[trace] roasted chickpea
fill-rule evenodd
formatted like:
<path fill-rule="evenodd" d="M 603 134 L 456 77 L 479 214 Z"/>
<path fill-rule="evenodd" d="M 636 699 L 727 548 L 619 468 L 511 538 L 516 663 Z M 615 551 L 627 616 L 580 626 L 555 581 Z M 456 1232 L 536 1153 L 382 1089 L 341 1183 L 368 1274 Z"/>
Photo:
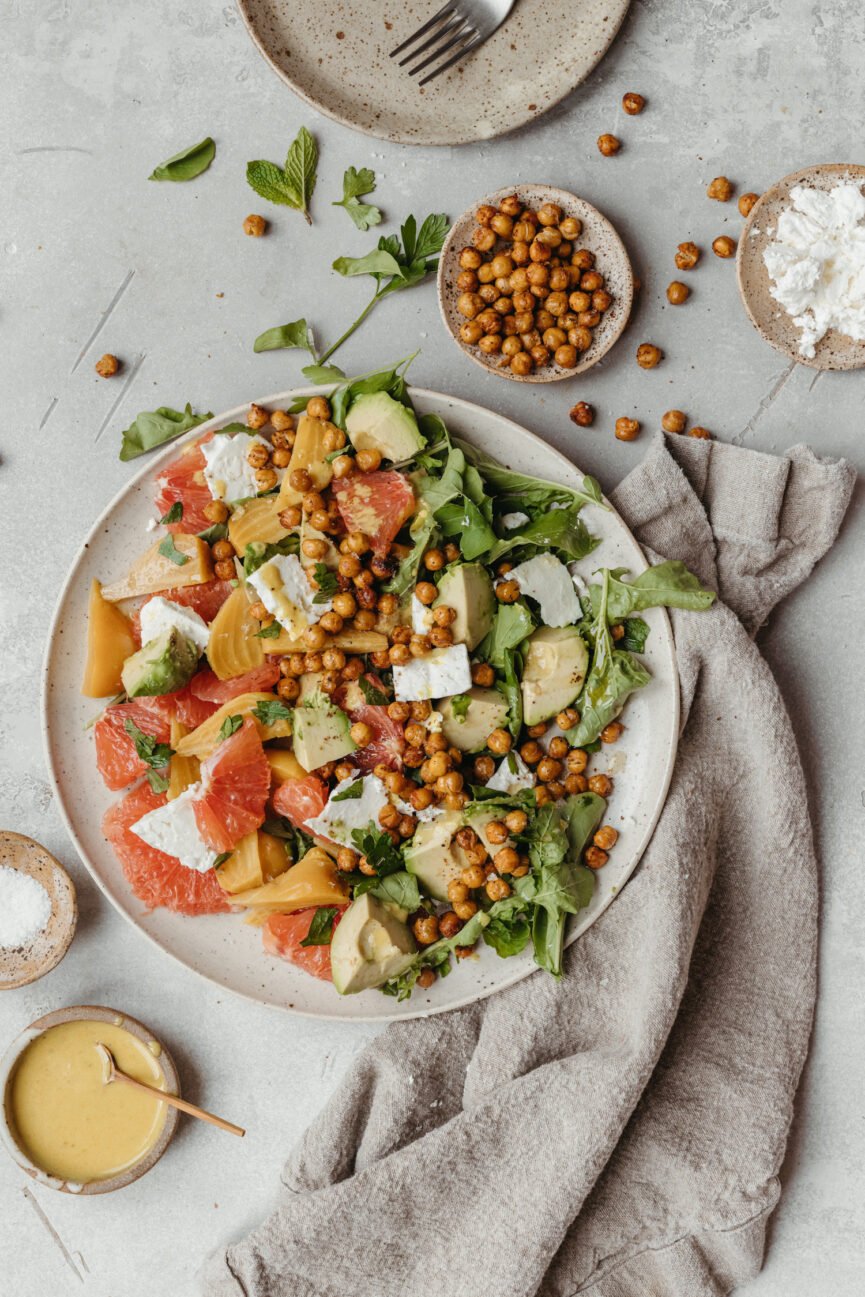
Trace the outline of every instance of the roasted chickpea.
<path fill-rule="evenodd" d="M 561 344 L 555 351 L 554 359 L 557 366 L 564 369 L 574 368 L 577 364 L 578 354 L 577 349 L 571 344 Z"/>
<path fill-rule="evenodd" d="M 491 307 L 500 294 L 494 282 L 490 282 L 481 286 L 478 292 L 478 296 L 486 307 Z"/>
<path fill-rule="evenodd" d="M 716 256 L 722 259 L 728 259 L 734 256 L 736 252 L 736 242 L 728 236 L 720 236 L 713 240 L 712 249 Z"/>
<path fill-rule="evenodd" d="M 554 227 L 547 227 L 540 230 L 536 236 L 537 241 L 545 245 L 554 250 L 559 249 L 563 242 L 563 238 L 559 230 Z"/>
<path fill-rule="evenodd" d="M 567 775 L 564 781 L 565 791 L 571 795 L 575 795 L 586 791 L 588 787 L 587 779 L 581 774 L 572 773 Z"/>
<path fill-rule="evenodd" d="M 465 901 L 454 905 L 453 910 L 457 917 L 462 921 L 466 921 L 473 917 L 478 908 L 477 904 L 473 901 Z M 463 948 L 457 947 L 457 953 Z"/>
<path fill-rule="evenodd" d="M 477 226 L 473 232 L 472 237 L 472 245 L 480 252 L 489 252 L 494 248 L 497 238 L 496 234 L 491 228 L 487 227 Z"/>
<path fill-rule="evenodd" d="M 600 322 L 601 317 L 599 312 L 593 310 L 580 312 L 577 318 L 577 326 L 590 329 L 594 329 Z"/>
<path fill-rule="evenodd" d="M 376 449 L 364 449 L 357 452 L 355 458 L 358 469 L 363 473 L 374 472 L 380 467 L 382 460 L 381 452 Z"/>
<path fill-rule="evenodd" d="M 268 423 L 270 416 L 268 411 L 262 407 L 253 403 L 250 407 L 246 417 L 246 423 L 248 427 L 257 430 L 263 427 Z"/>
<path fill-rule="evenodd" d="M 501 238 L 506 239 L 511 237 L 514 222 L 512 217 L 502 212 L 498 212 L 493 217 L 490 222 L 491 229 Z"/>
<path fill-rule="evenodd" d="M 520 587 L 516 580 L 510 580 L 501 582 L 495 588 L 496 597 L 500 603 L 515 603 L 520 596 Z"/>
<path fill-rule="evenodd" d="M 210 522 L 216 524 L 223 523 L 228 519 L 229 511 L 227 507 L 222 501 L 216 500 L 212 500 L 202 510 L 204 517 Z"/>
<path fill-rule="evenodd" d="M 556 723 L 564 732 L 579 724 L 580 716 L 577 710 L 573 706 L 562 710 L 555 716 Z"/>
<path fill-rule="evenodd" d="M 353 473 L 354 469 L 354 459 L 350 456 L 344 455 L 336 458 L 332 463 L 333 475 L 335 479 L 339 480 Z"/>
<path fill-rule="evenodd" d="M 545 310 L 553 317 L 557 318 L 566 313 L 568 306 L 568 298 L 566 294 L 560 290 L 551 292 L 545 301 Z M 551 274 L 551 279 L 560 272 L 554 271 Z"/>
<path fill-rule="evenodd" d="M 667 286 L 666 294 L 668 301 L 673 305 L 680 305 L 685 303 L 690 295 L 690 289 L 683 283 L 679 281 L 673 281 Z"/>
<path fill-rule="evenodd" d="M 228 540 L 221 540 L 214 543 L 211 550 L 214 559 L 219 560 L 229 559 L 234 557 L 235 551 L 233 546 Z"/>
<path fill-rule="evenodd" d="M 493 217 L 496 215 L 496 209 L 493 205 L 485 204 L 479 207 L 475 213 L 475 217 L 477 224 L 485 227 L 490 225 Z"/>
<path fill-rule="evenodd" d="M 464 270 L 477 271 L 481 265 L 483 259 L 481 254 L 476 248 L 468 247 L 464 247 L 459 254 L 459 265 Z"/>
<path fill-rule="evenodd" d="M 687 271 L 693 269 L 698 263 L 701 255 L 700 250 L 694 242 L 686 241 L 678 245 L 678 249 L 675 258 L 675 264 L 678 269 Z"/>
<path fill-rule="evenodd" d="M 684 412 L 674 409 L 664 413 L 661 420 L 661 426 L 667 433 L 679 434 L 685 431 L 687 417 Z"/>
<path fill-rule="evenodd" d="M 475 271 L 471 270 L 463 270 L 458 275 L 456 281 L 456 287 L 462 292 L 476 292 L 480 282 Z"/>
<path fill-rule="evenodd" d="M 617 419 L 615 425 L 615 435 L 617 439 L 624 441 L 632 441 L 636 439 L 640 433 L 641 427 L 639 421 L 632 419 L 623 416 Z"/>
<path fill-rule="evenodd" d="M 584 861 L 589 868 L 596 869 L 602 868 L 608 862 L 608 854 L 604 851 L 593 844 L 585 850 L 584 857 Z"/>
<path fill-rule="evenodd" d="M 416 939 L 420 945 L 429 945 L 439 939 L 439 923 L 437 917 L 433 915 L 426 915 L 415 920 L 412 926 L 412 930 Z"/>
<path fill-rule="evenodd" d="M 421 603 L 427 606 L 431 605 L 438 596 L 438 591 L 436 586 L 430 582 L 419 582 L 415 587 L 415 594 Z"/>
<path fill-rule="evenodd" d="M 504 899 L 511 894 L 511 887 L 503 878 L 492 878 L 486 884 L 485 890 L 488 898 L 492 901 L 496 901 Z"/>
<path fill-rule="evenodd" d="M 520 754 L 523 760 L 529 765 L 537 765 L 545 756 L 543 749 L 536 740 L 529 740 L 522 745 L 520 749 Z"/>
<path fill-rule="evenodd" d="M 473 768 L 475 776 L 480 782 L 484 783 L 494 774 L 495 768 L 495 762 L 490 756 L 480 756 L 475 759 Z"/>
<path fill-rule="evenodd" d="M 713 179 L 709 184 L 706 191 L 708 198 L 723 202 L 727 202 L 731 198 L 733 191 L 733 187 L 727 176 L 720 176 Z"/>
<path fill-rule="evenodd" d="M 478 317 L 478 322 L 482 327 L 485 334 L 501 334 L 503 330 L 502 317 L 493 310 L 488 308 Z"/>
<path fill-rule="evenodd" d="M 626 92 L 623 96 L 622 103 L 623 110 L 629 115 L 637 115 L 642 112 L 645 105 L 645 99 L 641 94 L 634 92 Z"/>
<path fill-rule="evenodd" d="M 524 832 L 528 823 L 528 817 L 525 811 L 521 810 L 515 810 L 507 813 L 504 819 L 505 824 L 510 833 L 515 834 L 520 834 Z"/>
<path fill-rule="evenodd" d="M 688 436 L 698 439 L 711 439 L 712 435 L 710 431 L 704 427 L 695 425 L 690 428 L 687 433 Z"/>
<path fill-rule="evenodd" d="M 596 312 L 604 313 L 611 306 L 613 299 L 611 295 L 606 289 L 600 288 L 592 293 L 592 307 Z"/>
<path fill-rule="evenodd" d="M 647 343 L 642 343 L 637 347 L 636 357 L 638 365 L 644 369 L 653 369 L 659 364 L 662 358 L 663 354 L 660 348 L 653 344 Z"/>
<path fill-rule="evenodd" d="M 591 330 L 587 327 L 583 325 L 578 325 L 577 327 L 569 329 L 567 334 L 568 342 L 579 352 L 585 352 L 591 347 L 593 340 L 593 336 Z"/>
<path fill-rule="evenodd" d="M 610 744 L 618 741 L 624 731 L 624 725 L 618 721 L 612 721 L 601 732 L 600 738 L 603 743 Z"/>
<path fill-rule="evenodd" d="M 755 205 L 759 200 L 759 195 L 753 192 L 748 192 L 741 195 L 738 201 L 738 209 L 741 215 L 747 218 Z"/>
<path fill-rule="evenodd" d="M 569 417 L 577 426 L 584 427 L 588 427 L 592 425 L 595 417 L 595 408 L 586 402 L 582 401 L 572 407 L 569 413 Z"/>
<path fill-rule="evenodd" d="M 501 845 L 508 841 L 509 831 L 503 821 L 494 820 L 486 824 L 485 833 L 491 843 Z"/>
<path fill-rule="evenodd" d="M 529 354 L 535 366 L 539 368 L 546 366 L 550 363 L 550 352 L 548 347 L 541 345 L 534 346 L 530 349 Z"/>
<path fill-rule="evenodd" d="M 537 769 L 537 777 L 541 782 L 546 783 L 556 780 L 561 773 L 562 769 L 562 765 L 560 761 L 549 756 L 540 759 Z"/>
<path fill-rule="evenodd" d="M 578 218 L 571 216 L 563 218 L 559 224 L 559 229 L 564 238 L 572 241 L 578 238 L 582 231 L 582 223 Z"/>
<path fill-rule="evenodd" d="M 588 780 L 589 790 L 599 796 L 607 798 L 612 793 L 613 787 L 613 781 L 605 774 L 597 774 L 592 776 Z"/>
<path fill-rule="evenodd" d="M 535 261 L 526 269 L 527 279 L 532 288 L 548 285 L 550 271 L 547 266 Z"/>
<path fill-rule="evenodd" d="M 481 295 L 476 292 L 462 292 L 457 300 L 457 309 L 462 315 L 471 320 L 476 318 L 483 308 L 483 300 Z"/>
<path fill-rule="evenodd" d="M 602 155 L 606 157 L 613 156 L 619 152 L 621 147 L 621 142 L 617 137 L 609 133 L 604 133 L 597 139 L 597 146 Z"/>
<path fill-rule="evenodd" d="M 541 241 L 537 236 L 530 246 L 530 258 L 533 263 L 543 263 L 549 261 L 552 255 L 552 250 L 549 245 Z"/>
<path fill-rule="evenodd" d="M 214 568 L 214 573 L 217 578 L 221 580 L 231 580 L 235 579 L 236 574 L 233 560 L 223 560 L 215 563 Z"/>
<path fill-rule="evenodd" d="M 609 851 L 616 843 L 618 839 L 618 831 L 610 825 L 604 825 L 596 831 L 593 837 L 593 841 L 594 845 L 604 851 Z"/>
<path fill-rule="evenodd" d="M 441 937 L 450 938 L 456 935 L 460 930 L 463 925 L 454 910 L 448 910 L 439 916 L 439 929 Z M 463 900 L 456 902 L 459 904 L 464 904 L 468 903 L 468 892 L 466 892 L 466 896 Z M 420 978 L 418 978 L 418 985 L 420 985 Z"/>
<path fill-rule="evenodd" d="M 514 266 L 518 268 L 526 267 L 530 261 L 530 246 L 528 242 L 516 241 L 511 245 L 510 254 Z"/>
<path fill-rule="evenodd" d="M 322 421 L 329 421 L 331 417 L 331 408 L 329 402 L 325 397 L 319 396 L 314 396 L 307 402 L 306 412 L 308 417 Z"/>

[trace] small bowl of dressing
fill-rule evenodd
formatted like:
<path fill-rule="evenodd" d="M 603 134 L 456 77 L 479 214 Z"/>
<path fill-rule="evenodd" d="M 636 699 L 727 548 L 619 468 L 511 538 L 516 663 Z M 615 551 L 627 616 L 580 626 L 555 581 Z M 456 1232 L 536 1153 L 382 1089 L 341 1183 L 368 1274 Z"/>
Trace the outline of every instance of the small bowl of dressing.
<path fill-rule="evenodd" d="M 177 1110 L 132 1086 L 105 1083 L 104 1065 L 96 1045 L 101 1042 L 113 1053 L 118 1068 L 134 1078 L 178 1096 L 180 1079 L 170 1054 L 145 1025 L 111 1008 L 84 1005 L 57 1010 L 35 1021 L 13 1041 L 0 1063 L 0 1091 L 3 1097 L 2 1141 L 17 1164 L 36 1181 L 62 1192 L 85 1195 L 109 1192 L 132 1183 L 155 1165 L 174 1136 L 179 1116 Z"/>

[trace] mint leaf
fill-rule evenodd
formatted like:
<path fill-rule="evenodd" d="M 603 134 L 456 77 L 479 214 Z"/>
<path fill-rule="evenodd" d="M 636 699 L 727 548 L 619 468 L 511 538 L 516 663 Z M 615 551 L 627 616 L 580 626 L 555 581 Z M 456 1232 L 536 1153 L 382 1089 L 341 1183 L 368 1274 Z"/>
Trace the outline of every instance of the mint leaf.
<path fill-rule="evenodd" d="M 302 126 L 290 147 L 286 159 L 284 173 L 288 182 L 300 196 L 299 206 L 309 224 L 312 224 L 308 209 L 316 182 L 316 173 L 318 158 L 318 148 L 314 139 L 306 127 Z"/>
<path fill-rule="evenodd" d="M 373 896 L 397 906 L 410 914 L 422 906 L 422 897 L 415 877 L 407 872 L 401 871 L 387 876 L 380 880 L 370 889 Z"/>
<path fill-rule="evenodd" d="M 252 714 L 264 725 L 271 725 L 280 720 L 291 719 L 291 710 L 282 702 L 277 699 L 271 700 L 260 700 L 252 709 Z"/>
<path fill-rule="evenodd" d="M 341 201 L 335 201 L 331 205 L 344 207 L 358 229 L 365 231 L 381 222 L 382 214 L 377 207 L 358 201 L 361 197 L 374 191 L 376 187 L 375 173 L 370 168 L 362 168 L 359 172 L 352 166 L 347 169 L 343 178 L 343 197 Z"/>
<path fill-rule="evenodd" d="M 240 729 L 243 723 L 243 718 L 239 715 L 234 715 L 226 718 L 221 727 L 219 733 L 220 740 L 225 740 L 229 738 Z"/>
<path fill-rule="evenodd" d="M 149 179 L 153 181 L 165 181 L 182 182 L 190 180 L 201 174 L 209 168 L 215 155 L 215 145 L 212 138 L 206 137 L 202 141 L 189 147 L 160 164 L 155 168 Z"/>
<path fill-rule="evenodd" d="M 288 179 L 283 169 L 276 164 L 266 160 L 254 160 L 247 163 L 247 182 L 259 196 L 273 203 L 299 209 L 301 205 L 301 196 Z"/>
<path fill-rule="evenodd" d="M 167 442 L 213 417 L 211 413 L 195 414 L 188 403 L 182 412 L 166 407 L 159 407 L 156 411 L 139 413 L 135 420 L 122 434 L 123 439 L 119 457 L 123 461 L 129 461 Z"/>
<path fill-rule="evenodd" d="M 158 552 L 163 556 L 169 559 L 178 566 L 184 565 L 190 561 L 188 556 L 183 553 L 176 547 L 173 536 L 169 535 L 162 541 L 158 547 Z"/>
<path fill-rule="evenodd" d="M 137 757 L 154 770 L 162 770 L 168 766 L 173 752 L 168 744 L 160 743 L 153 737 L 143 732 L 130 717 L 124 721 L 124 730 L 132 738 Z M 154 791 L 165 791 L 165 789 L 154 789 Z"/>
<path fill-rule="evenodd" d="M 228 533 L 227 523 L 217 523 L 201 532 L 197 533 L 198 537 L 203 540 L 210 546 L 219 540 L 225 539 Z"/>
<path fill-rule="evenodd" d="M 306 937 L 300 941 L 300 945 L 305 947 L 325 945 L 330 945 L 332 938 L 334 923 L 337 912 L 337 907 L 318 907 L 313 916 Z"/>
<path fill-rule="evenodd" d="M 183 504 L 179 501 L 175 501 L 164 515 L 158 520 L 163 524 L 172 524 L 180 521 L 183 516 Z"/>
<path fill-rule="evenodd" d="M 359 778 L 340 792 L 331 797 L 331 801 L 338 802 L 349 800 L 360 799 L 363 794 L 363 780 Z"/>
<path fill-rule="evenodd" d="M 256 338 L 253 347 L 255 353 L 279 349 L 300 349 L 308 351 L 311 355 L 315 356 L 313 336 L 305 318 L 280 326 L 276 326 L 265 331 Z"/>

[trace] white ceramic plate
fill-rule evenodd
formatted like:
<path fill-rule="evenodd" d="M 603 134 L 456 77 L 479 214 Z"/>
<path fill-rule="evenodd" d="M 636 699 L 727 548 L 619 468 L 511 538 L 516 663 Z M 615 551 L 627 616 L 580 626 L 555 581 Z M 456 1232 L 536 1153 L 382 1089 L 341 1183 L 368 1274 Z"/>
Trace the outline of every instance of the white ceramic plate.
<path fill-rule="evenodd" d="M 551 4 L 546 0 L 519 0 L 505 23 L 480 49 L 422 89 L 389 54 L 441 8 L 440 0 L 306 0 L 238 0 L 239 10 L 256 47 L 278 75 L 305 101 L 339 122 L 379 138 L 419 145 L 450 145 L 491 139 L 536 119 L 579 85 L 601 60 L 623 22 L 631 0 L 583 0 L 577 5 Z"/>
<path fill-rule="evenodd" d="M 263 953 L 260 932 L 236 915 L 188 917 L 160 909 L 148 913 L 132 893 L 100 828 L 101 815 L 121 795 L 107 792 L 95 769 L 91 730 L 84 727 L 98 711 L 98 703 L 79 694 L 84 665 L 87 596 L 92 578 L 109 581 L 121 576 L 151 539 L 145 525 L 153 516 L 153 480 L 159 469 L 178 454 L 180 443 L 173 443 L 157 456 L 148 457 L 139 473 L 96 521 L 72 567 L 60 597 L 49 636 L 43 679 L 43 728 L 48 767 L 66 827 L 94 878 L 119 911 L 164 951 L 213 982 L 259 1002 L 309 1016 L 342 1020 L 391 1020 L 422 1016 L 461 1006 L 505 988 L 536 969 L 529 951 L 505 960 L 483 946 L 477 959 L 459 962 L 450 975 L 401 1004 L 375 990 L 340 998 L 330 985 Z M 598 873 L 594 898 L 572 926 L 567 940 L 575 940 L 607 908 L 638 863 L 660 814 L 671 776 L 678 734 L 679 694 L 673 640 L 666 612 L 657 608 L 644 614 L 652 629 L 645 656 L 653 681 L 628 702 L 624 716 L 627 728 L 621 740 L 594 758 L 595 768 L 615 775 L 615 787 L 606 819 L 619 830 L 620 838 L 607 866 Z M 583 476 L 566 458 L 515 423 L 471 403 L 422 389 L 411 392 L 420 411 L 439 413 L 451 429 L 512 468 L 578 487 Z M 640 548 L 616 512 L 587 505 L 584 516 L 590 529 L 602 542 L 582 567 L 587 576 L 598 566 L 624 566 L 636 575 L 647 567 Z M 196 429 L 190 437 L 245 416 L 245 404 Z M 264 407 L 283 408 L 299 393 L 291 391 L 258 401 Z"/>

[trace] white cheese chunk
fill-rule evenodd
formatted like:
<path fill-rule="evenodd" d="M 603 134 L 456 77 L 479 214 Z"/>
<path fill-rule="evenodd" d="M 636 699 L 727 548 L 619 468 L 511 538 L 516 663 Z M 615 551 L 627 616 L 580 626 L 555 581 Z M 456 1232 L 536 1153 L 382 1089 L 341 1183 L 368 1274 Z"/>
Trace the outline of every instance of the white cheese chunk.
<path fill-rule="evenodd" d="M 280 623 L 291 636 L 298 636 L 309 625 L 319 621 L 323 614 L 333 608 L 330 601 L 315 603 L 316 591 L 296 555 L 278 555 L 262 565 L 248 578 L 248 582 L 256 592 L 266 608 Z"/>
<path fill-rule="evenodd" d="M 140 617 L 141 638 L 142 644 L 146 644 L 166 632 L 175 629 L 203 652 L 207 648 L 210 634 L 208 625 L 199 614 L 192 609 L 170 601 L 161 596 L 156 596 L 142 606 Z"/>
<path fill-rule="evenodd" d="M 361 777 L 352 776 L 340 782 L 333 791 L 325 807 L 318 816 L 306 821 L 305 830 L 342 845 L 354 848 L 355 844 L 352 839 L 352 830 L 367 829 L 371 823 L 379 829 L 379 812 L 389 801 L 388 792 L 383 782 L 375 774 Z M 360 796 L 340 800 L 340 795 L 358 782 L 362 784 Z"/>
<path fill-rule="evenodd" d="M 396 701 L 418 701 L 441 698 L 468 691 L 472 685 L 471 672 L 468 654 L 465 644 L 459 644 L 444 648 L 436 649 L 403 665 L 395 665 L 392 669 Z"/>
<path fill-rule="evenodd" d="M 198 782 L 188 788 L 176 798 L 155 809 L 131 826 L 132 831 L 147 844 L 179 860 L 182 865 L 192 870 L 204 873 L 214 866 L 217 855 L 202 838 L 195 819 L 193 803 L 202 787 Z"/>
<path fill-rule="evenodd" d="M 421 636 L 426 636 L 434 623 L 432 608 L 425 605 L 412 593 L 411 602 L 411 622 L 414 633 Z"/>
<path fill-rule="evenodd" d="M 566 566 L 554 555 L 546 553 L 536 556 L 512 569 L 508 574 L 509 579 L 516 580 L 522 593 L 539 602 L 542 621 L 550 627 L 562 627 L 574 624 L 582 618 L 582 609 L 570 574 Z"/>
<path fill-rule="evenodd" d="M 503 527 L 507 530 L 514 530 L 528 523 L 530 519 L 528 515 L 520 511 L 516 511 L 502 515 L 501 520 Z"/>
<path fill-rule="evenodd" d="M 416 809 L 408 802 L 399 797 L 394 797 L 393 803 L 399 811 L 403 814 L 409 815 L 421 822 L 430 821 L 446 813 L 446 808 L 433 804 L 426 808 L 422 809 Z"/>
<path fill-rule="evenodd" d="M 256 469 L 249 464 L 247 456 L 251 447 L 257 444 L 263 445 L 270 449 L 270 443 L 260 436 L 249 436 L 239 433 L 233 436 L 217 435 L 201 446 L 206 463 L 203 473 L 212 498 L 231 502 L 255 496 L 260 492 L 255 476 Z M 276 470 L 280 482 L 286 470 Z"/>
<path fill-rule="evenodd" d="M 533 787 L 536 782 L 536 777 L 517 752 L 511 752 L 504 757 L 494 774 L 487 783 L 486 787 L 506 794 L 510 794 Z"/>

